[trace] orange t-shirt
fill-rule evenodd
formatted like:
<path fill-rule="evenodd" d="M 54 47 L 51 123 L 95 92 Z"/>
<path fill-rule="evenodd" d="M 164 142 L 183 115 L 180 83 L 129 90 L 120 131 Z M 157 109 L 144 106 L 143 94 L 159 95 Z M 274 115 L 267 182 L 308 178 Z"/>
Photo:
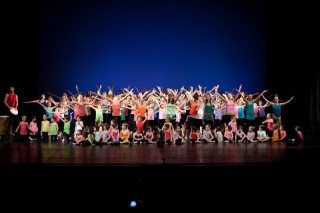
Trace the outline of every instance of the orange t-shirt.
<path fill-rule="evenodd" d="M 198 108 L 199 108 L 198 104 L 194 103 L 193 102 L 190 106 L 190 110 L 189 114 L 192 115 L 197 115 L 198 113 Z"/>
<path fill-rule="evenodd" d="M 144 106 L 139 106 L 138 109 L 139 115 L 144 118 L 147 111 L 146 112 L 146 107 Z"/>

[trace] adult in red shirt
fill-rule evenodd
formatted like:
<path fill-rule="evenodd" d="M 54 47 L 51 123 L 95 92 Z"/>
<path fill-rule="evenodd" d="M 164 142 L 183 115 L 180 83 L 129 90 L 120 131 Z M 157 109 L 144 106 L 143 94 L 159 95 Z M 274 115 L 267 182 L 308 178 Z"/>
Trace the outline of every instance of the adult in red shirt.
<path fill-rule="evenodd" d="M 4 103 L 7 108 L 7 113 L 6 113 L 9 117 L 9 131 L 11 135 L 14 135 L 13 131 L 14 129 L 14 127 L 18 113 L 18 96 L 19 95 L 15 94 L 15 88 L 12 86 L 10 86 L 10 92 L 5 94 L 4 101 Z M 13 112 L 13 110 L 17 112 L 15 115 Z"/>

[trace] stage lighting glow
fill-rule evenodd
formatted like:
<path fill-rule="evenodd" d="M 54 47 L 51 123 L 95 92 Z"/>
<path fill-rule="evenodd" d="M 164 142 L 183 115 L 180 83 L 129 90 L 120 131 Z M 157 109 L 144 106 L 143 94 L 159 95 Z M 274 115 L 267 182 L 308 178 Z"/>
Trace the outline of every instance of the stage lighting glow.
<path fill-rule="evenodd" d="M 131 201 L 130 203 L 130 207 L 134 208 L 135 207 L 137 206 L 137 202 L 135 201 Z"/>
<path fill-rule="evenodd" d="M 65 1 L 61 0 L 54 0 L 58 6 L 52 6 L 51 1 L 44 1 L 40 8 L 38 23 L 39 29 L 39 40 L 38 61 L 40 85 L 41 91 L 48 91 L 59 96 L 67 90 L 76 94 L 75 85 L 79 85 L 79 91 L 85 94 L 87 90 L 96 91 L 96 85 L 103 85 L 101 92 L 108 91 L 108 86 L 115 85 L 115 93 L 130 85 L 140 90 L 156 88 L 158 86 L 165 88 L 179 89 L 183 86 L 187 88 L 190 86 L 197 87 L 199 84 L 210 89 L 215 85 L 220 85 L 220 90 L 231 91 L 243 84 L 243 91 L 254 93 L 265 90 L 266 46 L 266 7 L 264 1 L 217 1 L 213 0 L 183 1 L 156 1 L 140 0 L 138 4 L 130 0 L 118 1 L 100 1 L 96 4 L 89 0 L 80 1 L 76 0 Z M 48 81 L 47 73 L 54 73 Z M 79 25 L 74 26 L 75 19 Z"/>

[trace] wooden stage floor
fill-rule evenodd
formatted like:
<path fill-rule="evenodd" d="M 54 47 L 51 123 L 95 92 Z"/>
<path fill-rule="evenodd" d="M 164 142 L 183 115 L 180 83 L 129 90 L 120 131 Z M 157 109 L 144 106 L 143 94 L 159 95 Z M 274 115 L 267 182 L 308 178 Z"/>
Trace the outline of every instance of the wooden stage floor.
<path fill-rule="evenodd" d="M 37 165 L 80 165 L 127 166 L 156 165 L 182 165 L 186 166 L 205 165 L 227 165 L 270 164 L 288 162 L 297 160 L 309 151 L 319 148 L 317 143 L 309 144 L 288 145 L 284 143 L 223 143 L 193 144 L 171 145 L 166 144 L 162 146 L 154 144 L 126 145 L 128 144 L 114 145 L 88 146 L 77 146 L 71 143 L 43 143 L 33 142 L 21 143 L 17 137 L 12 137 L 8 140 L 0 141 L 0 164 Z"/>
<path fill-rule="evenodd" d="M 58 202 L 50 207 L 53 211 L 63 207 L 73 210 L 81 210 L 86 207 L 95 213 L 101 206 L 106 210 L 141 211 L 145 210 L 149 212 L 153 210 L 169 211 L 195 210 L 200 212 L 208 210 L 212 211 L 220 209 L 224 211 L 233 210 L 254 212 L 258 208 L 270 211 L 277 210 L 282 211 L 301 210 L 305 212 L 314 212 L 319 209 L 320 197 L 320 167 L 318 163 L 320 156 L 320 145 L 317 139 L 313 138 L 300 145 L 288 145 L 281 143 L 260 143 L 190 144 L 157 146 L 156 144 L 140 145 L 127 145 L 113 146 L 109 145 L 84 147 L 63 143 L 21 143 L 14 137 L 0 142 L 0 157 L 2 193 L 7 193 L 6 198 L 18 197 L 25 202 Z M 130 201 L 137 201 L 136 208 L 130 207 Z M 10 205 L 12 209 L 22 207 Z"/>

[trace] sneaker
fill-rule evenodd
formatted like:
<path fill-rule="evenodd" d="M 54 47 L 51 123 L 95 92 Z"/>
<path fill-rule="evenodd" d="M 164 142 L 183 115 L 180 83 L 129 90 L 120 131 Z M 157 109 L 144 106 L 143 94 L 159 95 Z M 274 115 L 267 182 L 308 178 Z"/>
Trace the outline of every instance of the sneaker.
<path fill-rule="evenodd" d="M 33 139 L 33 138 L 29 136 L 29 140 L 32 141 Z"/>

